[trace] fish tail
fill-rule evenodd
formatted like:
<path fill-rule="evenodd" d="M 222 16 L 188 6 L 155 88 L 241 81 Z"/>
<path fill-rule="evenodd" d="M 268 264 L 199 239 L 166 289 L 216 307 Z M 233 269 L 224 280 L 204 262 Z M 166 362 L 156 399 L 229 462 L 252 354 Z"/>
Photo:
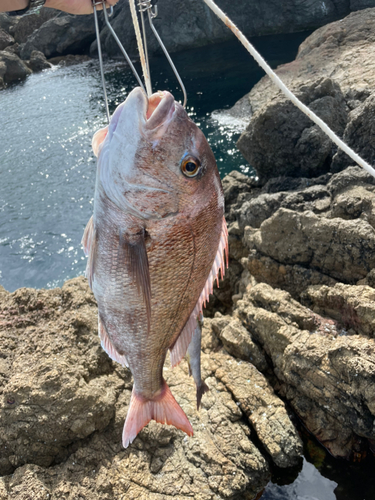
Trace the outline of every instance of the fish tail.
<path fill-rule="evenodd" d="M 147 399 L 137 394 L 133 387 L 130 403 L 123 431 L 123 445 L 125 449 L 133 441 L 142 428 L 146 426 L 152 419 L 159 423 L 173 425 L 177 428 L 185 432 L 189 436 L 193 436 L 193 429 L 187 417 L 184 412 L 178 404 L 172 394 L 166 382 L 163 379 L 163 386 L 161 391 L 154 399 Z"/>
<path fill-rule="evenodd" d="M 209 391 L 209 387 L 207 385 L 204 381 L 201 381 L 201 383 L 199 387 L 197 386 L 196 396 L 197 398 L 197 410 L 199 410 L 200 405 L 203 394 L 204 394 Z"/>

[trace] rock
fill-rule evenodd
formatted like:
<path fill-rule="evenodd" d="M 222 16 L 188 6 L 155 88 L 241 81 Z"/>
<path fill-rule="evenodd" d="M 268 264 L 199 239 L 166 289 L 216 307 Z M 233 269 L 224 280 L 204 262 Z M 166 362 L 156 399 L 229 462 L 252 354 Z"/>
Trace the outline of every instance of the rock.
<path fill-rule="evenodd" d="M 1 12 L 0 15 L 0 29 L 4 30 L 8 33 L 10 32 L 10 28 L 14 26 L 15 22 L 16 22 L 14 17 L 12 17 L 7 14 L 3 12 Z"/>
<path fill-rule="evenodd" d="M 10 35 L 3 29 L 0 28 L 0 51 L 4 50 L 5 48 L 14 43 L 14 38 Z"/>
<path fill-rule="evenodd" d="M 276 175 L 311 177 L 316 177 L 330 169 L 327 160 L 330 156 L 332 151 L 332 143 L 322 131 L 315 125 L 283 95 L 279 93 L 268 106 L 264 106 L 253 114 L 248 128 L 241 136 L 237 144 L 240 150 L 246 159 L 256 170 L 259 177 L 260 183 L 264 183 L 270 178 Z M 324 78 L 298 89 L 297 96 L 331 127 L 337 134 L 342 135 L 347 121 L 346 104 L 340 89 L 330 78 Z"/>
<path fill-rule="evenodd" d="M 345 330 L 373 338 L 375 330 L 375 307 L 374 303 L 375 295 L 375 289 L 369 286 L 352 286 L 339 283 L 331 287 L 318 285 L 312 287 L 308 287 L 301 297 L 302 301 L 312 309 L 317 314 L 332 318 L 338 322 Z"/>
<path fill-rule="evenodd" d="M 218 322 L 216 317 L 212 322 L 220 340 L 222 341 L 223 345 L 227 352 L 236 358 L 243 360 L 248 361 L 260 371 L 267 371 L 268 364 L 262 351 L 257 344 L 255 344 L 248 331 L 243 326 L 239 320 L 229 317 L 228 324 L 223 328 L 218 328 L 217 326 Z"/>
<path fill-rule="evenodd" d="M 292 265 L 296 264 L 315 269 L 335 279 L 349 283 L 355 283 L 360 279 L 364 278 L 375 265 L 375 235 L 374 228 L 365 220 L 337 220 L 318 216 L 311 212 L 301 214 L 295 211 L 280 208 L 273 216 L 263 222 L 259 229 L 255 231 L 250 229 L 245 232 L 244 240 L 249 249 L 253 248 L 282 264 Z"/>
<path fill-rule="evenodd" d="M 30 14 L 26 16 L 21 16 L 17 22 L 14 27 L 14 37 L 15 41 L 21 44 L 26 42 L 29 36 L 30 36 L 46 22 L 50 19 L 56 18 L 59 14 L 61 17 L 61 11 L 60 13 L 54 9 L 47 8 L 43 8 L 36 14 Z"/>
<path fill-rule="evenodd" d="M 29 59 L 33 50 L 37 50 L 43 52 L 47 58 L 60 55 L 82 53 L 85 47 L 89 45 L 95 38 L 95 27 L 91 16 L 81 16 L 61 15 L 48 20 L 28 37 L 21 51 L 21 59 Z"/>
<path fill-rule="evenodd" d="M 349 118 L 349 122 L 345 130 L 343 141 L 347 144 L 365 160 L 372 166 L 375 162 L 375 148 L 373 144 L 373 132 L 375 125 L 375 120 L 374 116 L 375 108 L 375 93 L 372 94 L 362 103 L 351 112 Z M 339 150 L 333 159 L 332 166 L 332 171 L 337 172 L 353 164 L 353 160 L 346 155 L 343 151 Z"/>
<path fill-rule="evenodd" d="M 2 77 L 5 84 L 13 83 L 18 81 L 23 80 L 30 74 L 31 74 L 31 70 L 27 66 L 18 56 L 10 52 L 6 51 L 0 51 L 0 76 Z"/>
<path fill-rule="evenodd" d="M 91 60 L 90 56 L 84 55 L 73 55 L 69 54 L 65 56 L 57 56 L 49 59 L 48 62 L 53 65 L 67 66 L 71 66 L 77 64 L 81 64 L 82 62 L 86 62 Z"/>
<path fill-rule="evenodd" d="M 375 9 L 368 9 L 353 13 L 340 22 L 335 22 L 317 30 L 301 44 L 296 60 L 277 69 L 277 73 L 287 86 L 335 131 L 354 147 L 356 151 L 372 161 L 374 157 L 370 141 L 373 103 L 373 99 L 370 95 L 375 84 L 375 64 L 371 58 L 375 45 Z M 315 177 L 331 169 L 336 172 L 353 163 L 340 151 L 331 162 L 336 150 L 324 134 L 292 104 L 284 98 L 268 77 L 264 77 L 252 90 L 248 96 L 252 112 L 249 117 L 250 123 L 238 142 L 238 146 L 249 163 L 256 168 L 262 184 L 272 177 L 281 175 Z M 346 110 L 351 110 L 349 116 Z"/>
<path fill-rule="evenodd" d="M 252 498 L 267 484 L 269 477 L 268 459 L 283 467 L 290 467 L 300 461 L 301 442 L 282 401 L 277 396 L 262 374 L 246 361 L 239 361 L 224 351 L 213 329 L 214 322 L 220 327 L 226 323 L 218 318 L 205 320 L 202 334 L 202 375 L 211 389 L 203 398 L 201 410 L 197 413 L 194 384 L 185 361 L 172 370 L 167 359 L 164 375 L 174 395 L 192 423 L 195 433 L 192 439 L 173 427 L 152 422 L 141 431 L 132 445 L 124 451 L 121 444 L 121 433 L 130 398 L 132 383 L 129 370 L 111 361 L 102 349 L 97 334 L 97 307 L 86 280 L 81 277 L 66 282 L 62 289 L 46 290 L 21 289 L 11 294 L 0 288 L 0 333 L 2 349 L 0 368 L 0 446 L 2 450 L 0 461 L 0 498 L 36 498 L 72 496 L 113 500 L 126 493 L 127 498 L 157 499 L 166 496 L 207 500 L 227 498 Z M 254 353 L 250 338 L 242 343 L 243 355 Z M 263 443 L 264 451 L 260 451 L 254 443 L 254 435 Z"/>
<path fill-rule="evenodd" d="M 289 467 L 300 462 L 302 451 L 302 444 L 281 400 L 275 395 L 265 378 L 252 364 L 239 361 L 235 362 L 229 357 L 218 358 L 221 362 L 221 366 L 216 370 L 215 374 L 234 396 L 243 412 L 245 413 L 258 436 L 276 465 L 280 467 Z"/>
<path fill-rule="evenodd" d="M 38 72 L 52 67 L 51 63 L 48 62 L 45 56 L 42 52 L 37 51 L 33 51 L 31 54 L 29 62 L 27 64 L 30 69 L 34 72 Z"/>
<path fill-rule="evenodd" d="M 280 389 L 309 430 L 328 448 L 333 455 L 348 458 L 364 452 L 375 435 L 373 424 L 375 413 L 375 398 L 372 390 L 375 374 L 374 356 L 375 352 L 374 340 L 357 335 L 345 336 L 341 327 L 334 321 L 320 317 L 292 300 L 288 294 L 272 288 L 265 284 L 259 284 L 247 291 L 242 300 L 237 303 L 237 314 L 251 334 L 263 347 L 272 360 L 276 376 L 281 383 Z M 358 290 L 358 301 L 362 299 Z"/>
<path fill-rule="evenodd" d="M 14 44 L 8 46 L 3 50 L 5 51 L 14 54 L 19 57 L 20 57 L 20 51 L 21 49 L 19 44 L 18 43 L 14 43 Z"/>
<path fill-rule="evenodd" d="M 329 0 L 318 6 L 314 0 L 288 0 L 284 2 L 281 10 L 276 4 L 257 1 L 249 1 L 235 2 L 228 0 L 220 0 L 218 5 L 244 33 L 248 37 L 258 36 L 273 33 L 297 32 L 318 27 L 343 17 L 348 14 L 352 9 L 348 2 L 343 0 Z M 226 40 L 232 37 L 231 33 L 209 8 L 197 0 L 191 0 L 188 5 L 182 0 L 166 0 L 158 5 L 158 15 L 154 21 L 155 26 L 169 52 L 173 52 Z M 124 1 L 116 5 L 115 14 L 112 24 L 120 39 L 129 52 L 130 56 L 137 56 L 137 52 L 134 34 L 130 19 L 128 2 Z M 111 57 L 117 57 L 121 56 L 118 46 L 110 35 L 108 28 L 104 27 L 101 33 L 101 38 L 104 51 Z M 161 51 L 151 33 L 148 42 L 149 52 L 153 54 Z M 96 41 L 90 48 L 90 55 L 96 55 Z M 371 4 L 366 6 L 375 6 L 375 0 L 366 0 Z M 365 5 L 358 4 L 353 9 L 365 8 Z"/>

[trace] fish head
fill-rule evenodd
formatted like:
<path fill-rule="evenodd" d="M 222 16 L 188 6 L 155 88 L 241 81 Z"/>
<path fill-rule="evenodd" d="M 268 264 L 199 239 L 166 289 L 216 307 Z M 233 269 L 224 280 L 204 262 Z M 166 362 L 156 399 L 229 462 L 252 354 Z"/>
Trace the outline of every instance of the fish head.
<path fill-rule="evenodd" d="M 189 117 L 183 107 L 166 91 L 154 93 L 149 99 L 139 86 L 131 92 L 125 101 L 116 110 L 108 127 L 97 132 L 93 139 L 93 148 L 98 157 L 98 174 L 101 185 L 108 198 L 120 208 L 145 219 L 162 218 L 178 213 L 200 211 L 212 194 L 215 194 L 218 207 L 223 212 L 224 200 L 219 176 L 214 156 L 203 133 Z"/>

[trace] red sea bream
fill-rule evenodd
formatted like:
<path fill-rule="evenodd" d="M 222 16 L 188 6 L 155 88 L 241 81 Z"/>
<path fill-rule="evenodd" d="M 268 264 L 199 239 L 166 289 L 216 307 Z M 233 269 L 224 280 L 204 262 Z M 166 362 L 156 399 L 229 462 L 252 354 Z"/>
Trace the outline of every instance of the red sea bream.
<path fill-rule="evenodd" d="M 224 271 L 224 250 L 227 256 L 227 231 L 224 217 L 224 199 L 219 175 L 213 154 L 203 134 L 169 92 L 158 92 L 148 99 L 140 88 L 135 88 L 116 110 L 108 127 L 97 132 L 93 139 L 93 149 L 98 158 L 94 213 L 84 232 L 83 245 L 88 258 L 86 274 L 98 304 L 99 334 L 103 347 L 111 358 L 129 367 L 133 375 L 134 385 L 123 433 L 123 444 L 126 448 L 150 420 L 171 424 L 192 436 L 193 429 L 185 414 L 174 398 L 163 377 L 163 365 L 169 349 L 172 365 L 176 366 L 185 355 L 197 326 L 197 320 L 212 290 L 213 284 Z M 199 345 L 190 351 L 200 357 Z M 198 384 L 202 384 L 196 368 Z M 203 384 L 199 390 L 203 391 L 208 388 Z"/>

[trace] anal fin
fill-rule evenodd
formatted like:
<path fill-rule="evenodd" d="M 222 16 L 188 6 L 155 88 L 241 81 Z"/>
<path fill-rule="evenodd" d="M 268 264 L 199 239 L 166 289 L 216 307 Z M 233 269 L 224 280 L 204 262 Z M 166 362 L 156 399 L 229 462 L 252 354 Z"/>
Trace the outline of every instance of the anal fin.
<path fill-rule="evenodd" d="M 127 360 L 125 356 L 118 353 L 118 352 L 113 345 L 109 338 L 108 334 L 104 325 L 99 315 L 98 326 L 98 334 L 101 341 L 101 345 L 103 349 L 108 355 L 112 360 L 116 361 L 122 365 L 129 366 Z"/>
<path fill-rule="evenodd" d="M 209 295 L 213 293 L 214 282 L 216 281 L 219 287 L 219 273 L 221 273 L 221 278 L 223 279 L 225 272 L 225 270 L 228 266 L 229 253 L 228 246 L 228 232 L 225 219 L 223 216 L 221 235 L 217 251 L 211 270 L 198 300 L 190 316 L 176 341 L 170 348 L 170 355 L 172 367 L 177 365 L 185 355 L 194 333 L 198 316 L 202 313 L 203 308 L 209 300 Z"/>

